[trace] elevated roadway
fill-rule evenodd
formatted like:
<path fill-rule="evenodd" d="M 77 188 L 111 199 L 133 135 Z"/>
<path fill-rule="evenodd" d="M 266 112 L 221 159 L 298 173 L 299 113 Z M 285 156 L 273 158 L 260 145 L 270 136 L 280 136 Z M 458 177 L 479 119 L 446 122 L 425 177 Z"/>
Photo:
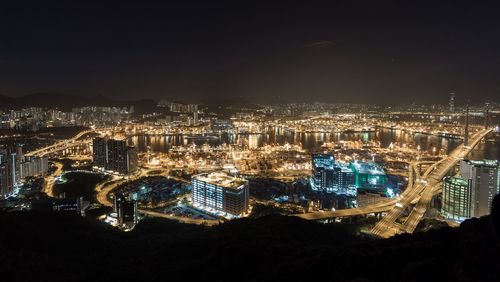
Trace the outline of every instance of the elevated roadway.
<path fill-rule="evenodd" d="M 442 178 L 454 168 L 457 163 L 468 155 L 472 150 L 485 136 L 491 132 L 491 129 L 485 129 L 476 133 L 470 137 L 470 146 L 460 145 L 445 158 L 429 167 L 424 174 L 416 183 L 414 188 L 400 199 L 382 219 L 374 227 L 371 231 L 372 234 L 383 238 L 387 238 L 399 233 L 412 233 L 427 210 L 433 195 L 438 191 Z M 409 214 L 404 221 L 398 220 L 409 210 Z M 413 209 L 411 209 L 412 203 L 414 203 Z"/>
<path fill-rule="evenodd" d="M 110 180 L 99 184 L 95 189 L 97 193 L 96 197 L 98 202 L 103 205 L 108 207 L 112 207 L 113 203 L 109 200 L 108 195 L 115 189 L 119 186 L 129 181 L 133 181 L 142 177 L 149 176 L 148 174 L 151 170 L 142 170 L 141 173 L 131 178 L 122 178 L 115 176 Z M 138 209 L 138 212 L 148 216 L 159 217 L 177 221 L 179 222 L 191 224 L 197 224 L 211 226 L 219 224 L 221 222 L 218 220 L 198 219 L 165 214 L 160 212 L 144 209 Z M 190 183 L 190 182 L 180 178 L 168 176 L 170 170 L 166 170 L 159 174 L 155 174 L 154 176 L 163 176 L 180 181 L 186 183 Z"/>
<path fill-rule="evenodd" d="M 59 162 L 54 162 L 55 167 L 56 165 L 56 170 L 51 174 L 45 176 L 44 179 L 44 184 L 41 192 L 45 192 L 48 196 L 53 197 L 54 197 L 53 188 L 55 180 L 56 177 L 61 175 L 63 172 L 63 164 Z"/>
<path fill-rule="evenodd" d="M 81 132 L 76 135 L 72 138 L 57 142 L 54 144 L 29 152 L 24 155 L 29 156 L 43 156 L 47 154 L 66 149 L 70 147 L 73 147 L 80 144 L 82 142 L 77 142 L 75 145 L 75 142 L 83 136 L 90 133 L 94 132 L 94 130 L 93 129 L 89 129 Z M 89 141 L 90 143 L 90 139 L 86 139 L 87 144 Z"/>
<path fill-rule="evenodd" d="M 385 212 L 391 210 L 395 206 L 399 199 L 388 199 L 388 198 L 380 202 L 362 207 L 350 209 L 345 209 L 333 211 L 323 211 L 301 214 L 293 215 L 307 220 L 320 220 L 333 218 L 340 217 L 347 217 L 352 216 L 363 215 L 373 213 Z M 417 167 L 420 162 L 412 162 L 408 168 L 408 186 L 403 193 L 401 197 L 404 197 L 412 191 L 415 177 L 417 174 Z"/>
<path fill-rule="evenodd" d="M 388 212 L 377 225 L 373 228 L 371 232 L 376 235 L 382 237 L 389 237 L 395 234 L 406 232 L 413 232 L 421 219 L 425 213 L 433 195 L 439 193 L 441 188 L 440 184 L 443 177 L 462 159 L 467 156 L 470 152 L 485 136 L 491 132 L 491 128 L 476 133 L 471 137 L 469 146 L 460 145 L 449 155 L 437 162 L 432 163 L 422 175 L 419 172 L 418 165 L 423 164 L 431 164 L 429 161 L 417 162 L 412 162 L 409 167 L 408 176 L 408 187 L 398 198 L 390 199 L 363 207 L 333 211 L 323 211 L 292 215 L 308 220 L 320 220 L 333 218 L 354 216 L 382 212 Z M 396 221 L 412 206 L 416 207 L 410 213 L 407 220 L 401 224 Z"/>

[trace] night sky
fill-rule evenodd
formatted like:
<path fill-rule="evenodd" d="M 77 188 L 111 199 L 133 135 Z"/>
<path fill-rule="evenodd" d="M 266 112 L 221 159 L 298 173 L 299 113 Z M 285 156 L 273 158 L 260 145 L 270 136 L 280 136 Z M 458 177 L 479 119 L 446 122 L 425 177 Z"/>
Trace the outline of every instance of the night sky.
<path fill-rule="evenodd" d="M 277 1 L 270 4 L 265 1 L 198 2 L 186 1 L 160 3 L 99 1 L 107 3 L 84 1 L 66 1 L 36 4 L 24 1 L 14 4 L 0 4 L 0 95 L 19 96 L 39 92 L 51 92 L 126 99 L 145 98 L 162 98 L 192 102 L 231 99 L 241 96 L 253 102 L 306 101 L 373 103 L 446 103 L 450 92 L 455 92 L 459 103 L 468 99 L 477 102 L 500 100 L 500 5 L 484 1 L 415 1 L 413 5 L 406 1 L 390 2 L 368 1 L 317 2 Z"/>

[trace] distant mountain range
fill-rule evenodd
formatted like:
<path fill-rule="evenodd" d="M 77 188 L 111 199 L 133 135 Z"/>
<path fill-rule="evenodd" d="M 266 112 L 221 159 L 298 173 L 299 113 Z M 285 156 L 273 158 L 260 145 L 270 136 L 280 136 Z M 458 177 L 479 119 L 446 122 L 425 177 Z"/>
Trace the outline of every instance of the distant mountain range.
<path fill-rule="evenodd" d="M 63 111 L 71 111 L 71 108 L 89 106 L 106 106 L 127 107 L 134 106 L 135 112 L 140 113 L 151 112 L 156 108 L 157 102 L 151 99 L 127 100 L 114 100 L 98 95 L 91 97 L 87 97 L 75 95 L 52 93 L 37 93 L 19 97 L 12 97 L 0 95 L 0 109 L 20 109 L 26 107 L 56 108 Z"/>

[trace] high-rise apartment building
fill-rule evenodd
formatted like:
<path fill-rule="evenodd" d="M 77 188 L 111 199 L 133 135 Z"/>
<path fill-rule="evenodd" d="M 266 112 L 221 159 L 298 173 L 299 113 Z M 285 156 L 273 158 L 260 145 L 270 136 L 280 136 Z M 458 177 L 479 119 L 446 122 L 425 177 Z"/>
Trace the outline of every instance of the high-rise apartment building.
<path fill-rule="evenodd" d="M 248 212 L 249 200 L 249 191 L 248 182 L 244 179 L 233 177 L 223 173 L 216 172 L 212 173 L 205 173 L 196 175 L 192 177 L 193 192 L 192 193 L 193 205 L 198 208 L 205 210 L 209 212 L 225 216 L 227 215 L 239 217 Z"/>
<path fill-rule="evenodd" d="M 450 93 L 449 106 L 449 111 L 451 112 L 455 112 L 455 93 Z"/>
<path fill-rule="evenodd" d="M 329 193 L 334 193 L 338 195 L 347 195 L 356 196 L 355 175 L 352 169 L 347 166 L 347 165 L 336 162 L 334 156 L 330 154 L 314 154 L 312 157 L 312 168 L 313 170 L 311 180 L 311 188 L 315 191 L 319 191 Z"/>
<path fill-rule="evenodd" d="M 499 167 L 498 161 L 486 160 L 479 161 L 463 160 L 460 164 L 460 177 L 448 177 L 443 180 L 443 190 L 442 215 L 449 219 L 461 221 L 473 217 L 481 217 L 490 213 L 492 202 L 495 195 L 499 193 L 499 184 L 500 180 L 498 167 Z"/>
<path fill-rule="evenodd" d="M 467 181 L 472 190 L 474 202 L 470 204 L 472 208 L 471 215 L 473 217 L 478 217 L 490 214 L 493 197 L 499 193 L 499 162 L 492 160 L 483 160 L 479 161 L 467 160 L 463 160 L 460 164 L 460 173 L 463 179 Z"/>
<path fill-rule="evenodd" d="M 120 193 L 114 194 L 114 201 L 113 208 L 117 215 L 118 223 L 120 226 L 126 225 L 133 226 L 138 222 L 138 218 L 137 213 L 138 213 L 137 206 L 137 202 L 128 199 Z"/>
<path fill-rule="evenodd" d="M 16 146 L 12 146 L 0 148 L 0 197 L 4 197 L 13 192 L 17 184 L 26 178 L 45 174 L 48 170 L 48 157 L 24 157 L 24 156 L 21 144 Z"/>
<path fill-rule="evenodd" d="M 106 145 L 107 140 L 101 137 L 97 137 L 92 140 L 93 149 L 92 153 L 93 159 L 93 164 L 94 166 L 103 168 L 106 166 L 107 160 L 107 143 Z"/>
<path fill-rule="evenodd" d="M 99 137 L 93 139 L 93 166 L 100 169 L 120 174 L 129 174 L 135 172 L 138 166 L 138 159 L 135 147 L 127 145 L 126 140 L 108 139 Z"/>
<path fill-rule="evenodd" d="M 356 161 L 351 163 L 350 167 L 354 171 L 356 180 L 356 187 L 361 190 L 373 191 L 380 192 L 386 191 L 388 183 L 388 178 L 384 170 L 381 166 L 374 162 L 360 162 Z"/>
<path fill-rule="evenodd" d="M 471 217 L 472 215 L 472 190 L 467 181 L 466 181 L 460 177 L 447 177 L 443 179 L 442 194 L 442 207 L 441 211 L 444 217 L 449 219 L 461 221 Z"/>

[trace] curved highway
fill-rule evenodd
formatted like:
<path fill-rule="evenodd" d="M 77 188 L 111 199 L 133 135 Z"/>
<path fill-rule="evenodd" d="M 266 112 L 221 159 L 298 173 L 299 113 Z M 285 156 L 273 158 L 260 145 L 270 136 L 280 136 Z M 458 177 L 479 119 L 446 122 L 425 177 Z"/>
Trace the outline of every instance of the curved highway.
<path fill-rule="evenodd" d="M 135 180 L 148 175 L 149 170 L 142 170 L 141 173 L 129 179 L 121 178 L 114 176 L 111 180 L 98 184 L 95 189 L 97 192 L 97 201 L 101 204 L 108 207 L 112 207 L 113 203 L 108 199 L 108 194 L 125 182 Z M 196 219 L 187 217 L 183 217 L 172 215 L 165 214 L 160 212 L 143 209 L 138 209 L 138 212 L 149 216 L 158 217 L 174 220 L 184 223 L 193 224 L 198 224 L 210 226 L 216 225 L 221 222 L 218 220 Z M 168 176 L 170 170 L 166 170 L 159 174 L 155 174 L 155 176 L 163 176 L 180 181 L 187 183 L 191 182 L 179 178 Z"/>
<path fill-rule="evenodd" d="M 72 147 L 79 144 L 74 144 L 76 140 L 87 134 L 94 132 L 94 130 L 93 129 L 89 129 L 81 132 L 76 135 L 72 138 L 57 142 L 54 144 L 26 153 L 25 156 L 42 156 L 48 154 L 48 153 L 65 149 L 69 147 Z M 85 139 L 88 140 L 90 139 Z"/>
<path fill-rule="evenodd" d="M 400 202 L 391 209 L 389 213 L 380 220 L 370 232 L 379 237 L 387 238 L 400 233 L 412 233 L 424 215 L 435 191 L 439 189 L 438 187 L 442 179 L 450 170 L 454 168 L 457 163 L 468 155 L 477 144 L 488 134 L 493 130 L 489 129 L 484 129 L 471 136 L 469 146 L 460 145 L 451 153 L 447 157 L 428 168 L 422 177 L 417 183 L 410 193 L 402 198 Z M 410 207 L 413 202 L 417 202 L 404 222 L 397 222 Z"/>
<path fill-rule="evenodd" d="M 428 161 L 422 162 L 411 162 L 408 174 L 409 179 L 407 188 L 398 198 L 385 200 L 385 201 L 357 208 L 322 212 L 324 211 L 293 215 L 308 220 L 319 220 L 340 217 L 346 217 L 381 212 L 390 212 L 383 217 L 371 231 L 374 234 L 381 237 L 389 237 L 397 233 L 408 232 L 412 233 L 425 213 L 433 195 L 440 191 L 440 184 L 442 179 L 450 169 L 454 167 L 458 161 L 464 158 L 479 142 L 483 138 L 492 131 L 490 129 L 485 129 L 473 135 L 470 140 L 470 146 L 466 146 L 460 145 L 448 156 L 430 166 L 421 177 L 418 173 L 417 165 L 421 163 L 429 163 Z M 407 220 L 402 224 L 396 222 L 402 215 L 413 203 L 415 206 Z"/>
<path fill-rule="evenodd" d="M 350 209 L 345 209 L 334 211 L 323 211 L 301 214 L 292 215 L 308 220 L 317 220 L 334 218 L 339 217 L 346 217 L 350 216 L 363 215 L 373 213 L 383 212 L 391 210 L 398 201 L 398 199 L 390 199 L 388 198 L 378 203 L 372 204 L 362 207 Z M 419 162 L 412 162 L 408 169 L 408 186 L 401 196 L 404 197 L 412 191 L 414 180 L 417 170 L 416 168 Z"/>
<path fill-rule="evenodd" d="M 53 187 L 55 180 L 55 178 L 63 173 L 63 164 L 60 162 L 54 162 L 56 169 L 53 173 L 44 177 L 44 183 L 43 187 L 42 192 L 45 192 L 48 196 L 53 197 L 54 197 L 53 191 Z"/>

